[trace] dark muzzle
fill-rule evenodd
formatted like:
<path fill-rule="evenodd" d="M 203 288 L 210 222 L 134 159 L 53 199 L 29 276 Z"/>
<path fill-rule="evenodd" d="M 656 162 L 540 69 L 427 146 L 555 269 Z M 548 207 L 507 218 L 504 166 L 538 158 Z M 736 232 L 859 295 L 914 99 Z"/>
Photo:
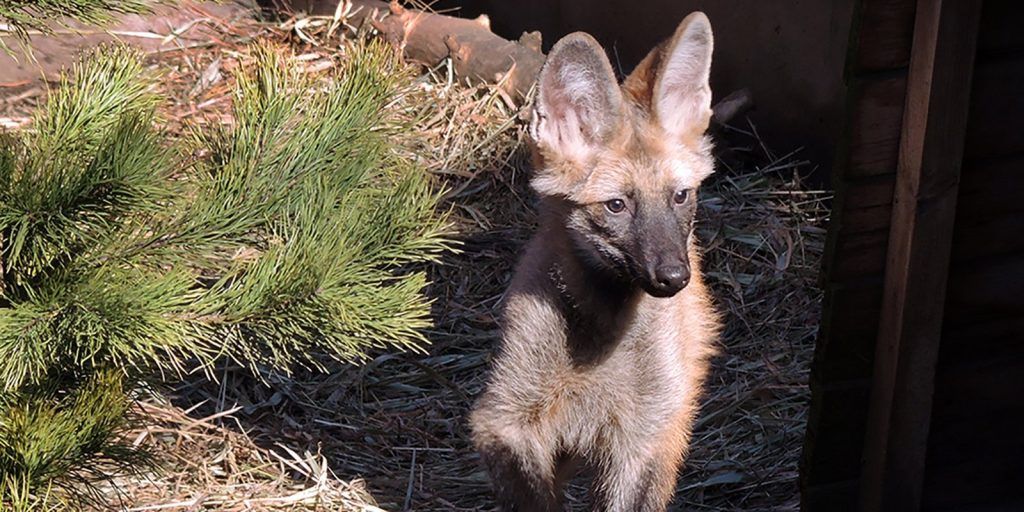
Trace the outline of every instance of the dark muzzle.
<path fill-rule="evenodd" d="M 660 265 L 649 271 L 649 275 L 647 281 L 646 291 L 651 295 L 657 297 L 669 297 L 673 296 L 688 285 L 690 278 L 690 273 L 689 266 L 684 262 L 676 262 Z"/>

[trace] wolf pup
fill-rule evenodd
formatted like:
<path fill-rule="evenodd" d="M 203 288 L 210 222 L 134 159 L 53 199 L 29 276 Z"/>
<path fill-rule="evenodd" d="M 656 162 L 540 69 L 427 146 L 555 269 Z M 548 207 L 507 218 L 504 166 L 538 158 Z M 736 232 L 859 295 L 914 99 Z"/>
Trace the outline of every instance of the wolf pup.
<path fill-rule="evenodd" d="M 506 298 L 502 340 L 488 385 L 471 414 L 472 437 L 489 471 L 499 504 L 506 511 L 538 512 L 561 510 L 562 485 L 581 463 L 594 472 L 593 497 L 597 511 L 664 511 L 673 494 L 678 470 L 687 451 L 702 385 L 718 331 L 718 321 L 700 274 L 700 255 L 693 231 L 698 186 L 713 170 L 710 140 L 704 135 L 711 117 L 709 79 L 713 40 L 709 20 L 698 11 L 684 19 L 672 38 L 650 53 L 620 87 L 602 47 L 589 35 L 575 32 L 555 44 L 540 74 L 531 131 L 535 152 L 535 174 L 530 184 L 541 195 L 540 226 L 521 259 Z"/>

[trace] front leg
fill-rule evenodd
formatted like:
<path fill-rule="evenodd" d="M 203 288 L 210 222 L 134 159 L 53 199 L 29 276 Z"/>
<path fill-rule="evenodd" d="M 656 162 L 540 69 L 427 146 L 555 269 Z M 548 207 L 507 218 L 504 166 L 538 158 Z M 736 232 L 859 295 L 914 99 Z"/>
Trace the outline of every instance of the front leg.
<path fill-rule="evenodd" d="M 632 442 L 624 438 L 609 444 L 611 448 L 597 462 L 597 478 L 595 482 L 595 511 L 610 512 L 664 512 L 673 496 L 676 485 L 678 471 L 687 445 L 688 435 L 673 428 L 656 437 L 655 441 L 636 439 Z"/>
<path fill-rule="evenodd" d="M 553 440 L 523 425 L 517 425 L 496 411 L 482 407 L 474 411 L 472 418 L 473 441 L 488 471 L 499 508 L 504 512 L 556 512 L 561 510 L 560 499 L 562 479 L 559 474 Z"/>
<path fill-rule="evenodd" d="M 489 474 L 499 509 L 504 512 L 555 512 L 561 509 L 557 495 L 559 491 L 556 487 L 554 475 L 543 469 L 537 467 L 530 461 L 516 454 L 506 445 L 500 443 L 488 444 L 480 443 L 478 448 Z"/>

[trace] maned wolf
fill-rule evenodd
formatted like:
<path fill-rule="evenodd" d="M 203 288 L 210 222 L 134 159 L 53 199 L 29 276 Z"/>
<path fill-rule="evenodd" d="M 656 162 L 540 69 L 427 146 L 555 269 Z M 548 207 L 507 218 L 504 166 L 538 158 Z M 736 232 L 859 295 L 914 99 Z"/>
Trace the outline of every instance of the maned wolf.
<path fill-rule="evenodd" d="M 713 40 L 708 17 L 698 11 L 685 18 L 671 39 L 650 53 L 620 87 L 604 52 L 594 39 L 583 33 L 570 34 L 554 46 L 541 73 L 531 132 L 535 145 L 535 174 L 531 184 L 541 197 L 540 226 L 518 266 L 506 299 L 502 341 L 488 386 L 470 416 L 474 442 L 490 473 L 499 504 L 505 511 L 560 511 L 561 487 L 580 462 L 593 471 L 595 509 L 611 511 L 664 511 L 672 496 L 678 469 L 686 453 L 702 385 L 718 331 L 718 322 L 700 273 L 699 251 L 692 235 L 699 183 L 713 171 L 710 140 L 704 135 L 711 117 L 709 79 Z"/>

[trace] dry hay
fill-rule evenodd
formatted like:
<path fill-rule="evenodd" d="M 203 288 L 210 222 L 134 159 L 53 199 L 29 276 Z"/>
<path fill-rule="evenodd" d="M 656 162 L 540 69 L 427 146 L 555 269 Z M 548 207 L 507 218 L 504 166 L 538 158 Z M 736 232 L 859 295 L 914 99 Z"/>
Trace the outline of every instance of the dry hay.
<path fill-rule="evenodd" d="M 381 512 L 361 480 L 345 481 L 336 476 L 322 454 L 314 452 L 295 452 L 283 445 L 270 449 L 258 446 L 240 429 L 229 428 L 222 422 L 238 410 L 228 409 L 207 417 L 197 418 L 191 414 L 201 403 L 186 410 L 172 405 L 159 396 L 153 396 L 138 403 L 140 417 L 145 419 L 131 434 L 130 442 L 147 450 L 154 458 L 154 469 L 146 474 L 116 479 L 108 486 L 111 502 L 130 512 L 177 510 L 260 511 L 267 510 L 290 511 L 334 510 L 357 512 Z"/>
<path fill-rule="evenodd" d="M 277 507 L 306 510 L 492 510 L 488 483 L 467 438 L 466 411 L 481 388 L 496 338 L 498 307 L 519 251 L 534 226 L 533 195 L 528 191 L 521 116 L 495 88 L 458 84 L 444 64 L 422 75 L 393 108 L 417 127 L 418 138 L 396 142 L 396 148 L 423 163 L 438 176 L 456 220 L 462 249 L 431 269 L 434 324 L 427 354 L 380 354 L 364 366 L 334 365 L 328 373 L 264 374 L 265 385 L 238 366 L 219 367 L 215 383 L 198 374 L 165 391 L 171 404 L 156 396 L 140 403 L 151 422 L 128 434 L 130 440 L 149 444 L 164 462 L 162 473 L 117 482 L 129 510 L 255 510 Z M 766 147 L 753 125 L 746 121 L 718 135 L 719 170 L 701 191 L 699 234 L 705 248 L 705 271 L 727 325 L 673 507 L 691 510 L 797 510 L 797 467 L 809 400 L 808 379 L 821 299 L 817 281 L 828 211 L 826 193 L 806 189 L 800 177 L 811 169 L 793 153 L 776 155 Z M 167 74 L 163 84 L 174 100 L 166 114 L 171 127 L 226 121 L 231 69 L 246 61 L 246 42 L 262 36 L 290 43 L 311 73 L 331 68 L 344 55 L 347 43 L 337 36 L 354 32 L 335 18 L 294 18 L 283 23 L 222 22 L 220 37 L 155 57 L 153 65 Z M 567 491 L 574 511 L 585 507 L 585 490 L 576 484 Z"/>

